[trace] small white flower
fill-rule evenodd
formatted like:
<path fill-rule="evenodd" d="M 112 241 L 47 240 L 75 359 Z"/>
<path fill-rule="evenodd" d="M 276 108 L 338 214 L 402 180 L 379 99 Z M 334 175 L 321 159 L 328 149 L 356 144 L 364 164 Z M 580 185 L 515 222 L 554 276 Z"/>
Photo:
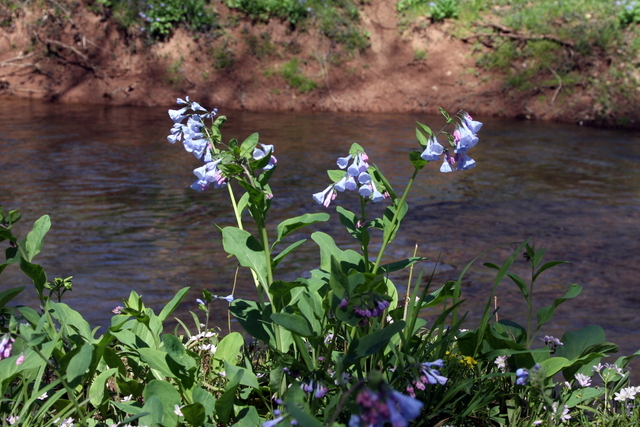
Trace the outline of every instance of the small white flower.
<path fill-rule="evenodd" d="M 46 400 L 44 399 L 48 398 L 48 393 L 46 392 L 42 393 L 38 398 L 40 400 Z"/>
<path fill-rule="evenodd" d="M 507 363 L 506 363 L 508 356 L 509 355 L 501 355 L 503 356 L 499 356 L 493 361 L 502 372 L 506 372 L 507 367 Z"/>
<path fill-rule="evenodd" d="M 575 374 L 575 379 L 581 387 L 589 387 L 591 384 L 591 379 L 590 377 L 580 373 Z"/>
<path fill-rule="evenodd" d="M 638 392 L 638 388 L 636 387 L 628 387 L 620 390 L 620 392 L 616 393 L 615 394 L 614 400 L 618 401 L 633 400 L 635 399 L 636 395 Z"/>
<path fill-rule="evenodd" d="M 73 427 L 75 426 L 74 419 L 70 417 L 65 419 L 60 422 L 59 427 Z M 61 420 L 59 418 L 55 420 L 54 423 L 56 423 Z"/>
<path fill-rule="evenodd" d="M 10 425 L 14 425 L 19 420 L 19 416 L 15 416 L 13 415 L 6 419 L 6 420 L 9 424 Z"/>
<path fill-rule="evenodd" d="M 133 395 L 131 393 L 130 395 L 123 397 L 121 401 L 124 402 L 128 402 L 132 400 L 133 399 Z"/>
<path fill-rule="evenodd" d="M 182 417 L 184 416 L 182 412 L 181 411 L 181 406 L 179 405 L 175 405 L 174 408 L 174 413 L 179 416 Z"/>

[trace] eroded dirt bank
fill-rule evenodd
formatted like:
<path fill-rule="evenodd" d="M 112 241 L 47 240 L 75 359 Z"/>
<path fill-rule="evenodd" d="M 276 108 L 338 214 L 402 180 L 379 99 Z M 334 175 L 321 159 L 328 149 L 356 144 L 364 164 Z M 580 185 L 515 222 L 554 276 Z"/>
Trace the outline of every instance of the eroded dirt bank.
<path fill-rule="evenodd" d="M 195 39 L 184 30 L 177 30 L 168 41 L 147 44 L 139 29 L 122 29 L 110 18 L 81 6 L 30 8 L 5 13 L 4 24 L 0 29 L 0 92 L 5 100 L 12 96 L 36 98 L 60 102 L 124 105 L 172 105 L 176 97 L 188 95 L 202 103 L 211 106 L 253 110 L 304 110 L 362 112 L 417 112 L 436 113 L 439 105 L 451 111 L 465 109 L 475 115 L 548 120 L 589 124 L 603 121 L 600 106 L 588 87 L 570 93 L 554 84 L 521 93 L 504 89 L 504 78 L 477 67 L 472 45 L 451 35 L 453 23 L 434 24 L 418 22 L 400 31 L 393 1 L 372 1 L 361 8 L 361 19 L 370 36 L 370 48 L 359 54 L 347 55 L 313 29 L 292 31 L 282 22 L 257 23 L 235 18 L 221 5 L 216 6 L 222 22 L 233 22 L 214 35 L 202 35 Z M 290 86 L 279 70 L 293 58 L 298 58 L 299 73 L 317 82 L 318 87 L 306 94 Z M 639 127 L 634 96 L 623 101 L 627 126 Z"/>

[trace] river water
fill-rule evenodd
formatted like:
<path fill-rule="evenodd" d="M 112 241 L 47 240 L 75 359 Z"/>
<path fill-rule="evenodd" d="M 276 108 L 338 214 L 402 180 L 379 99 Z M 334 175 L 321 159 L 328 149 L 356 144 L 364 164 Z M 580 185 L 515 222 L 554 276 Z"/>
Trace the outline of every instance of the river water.
<path fill-rule="evenodd" d="M 63 105 L 3 99 L 0 105 L 0 202 L 6 210 L 20 208 L 24 218 L 14 228 L 22 237 L 39 215 L 50 214 L 53 225 L 35 262 L 44 266 L 49 278 L 73 276 L 74 289 L 63 298 L 95 325 L 108 325 L 112 310 L 133 289 L 142 295 L 146 304 L 157 310 L 181 287 L 193 288 L 176 314 L 187 322 L 203 287 L 219 295 L 229 295 L 236 265 L 224 255 L 215 225 L 234 225 L 225 189 L 198 193 L 188 188 L 195 178 L 191 171 L 201 164 L 180 146 L 165 141 L 171 123 L 164 108 Z M 400 234 L 387 253 L 387 261 L 411 255 L 417 243 L 419 254 L 441 262 L 434 279 L 436 285 L 457 277 L 468 261 L 489 248 L 531 237 L 537 248 L 548 248 L 547 260 L 559 259 L 571 262 L 544 273 L 536 286 L 537 308 L 561 296 L 572 282 L 585 287 L 580 297 L 566 302 L 543 333 L 560 335 L 562 331 L 597 324 L 606 329 L 608 339 L 619 344 L 625 354 L 640 349 L 640 139 L 637 134 L 547 123 L 506 121 L 476 117 L 484 123 L 479 143 L 470 153 L 478 165 L 472 170 L 442 175 L 434 163 L 424 168 L 408 200 L 411 208 Z M 303 113 L 256 113 L 224 111 L 229 119 L 222 131 L 226 141 L 233 136 L 241 140 L 257 131 L 263 143 L 274 144 L 279 164 L 271 183 L 274 194 L 270 224 L 307 212 L 330 212 L 330 222 L 309 229 L 333 233 L 341 247 L 356 247 L 348 234 L 342 230 L 334 208 L 325 209 L 310 198 L 329 184 L 325 169 L 335 169 L 335 159 L 346 154 L 352 141 L 360 143 L 400 193 L 411 172 L 406 155 L 416 148 L 414 129 L 416 119 L 437 129 L 444 123 L 440 116 Z M 513 246 L 493 251 L 473 266 L 463 281 L 463 296 L 470 321 L 480 317 L 495 274 L 481 262 L 500 262 L 515 250 Z M 499 316 L 526 324 L 525 305 L 514 284 L 504 281 L 498 289 Z M 317 248 L 309 241 L 298 254 L 282 264 L 277 278 L 292 279 L 317 266 Z M 14 265 L 0 275 L 0 290 L 30 282 Z M 248 274 L 242 274 L 235 295 L 255 300 L 255 293 Z M 226 324 L 226 302 L 218 301 L 211 319 L 222 327 Z M 339 194 L 338 201 L 355 210 L 355 194 Z M 19 297 L 20 304 L 36 305 L 30 288 Z M 520 256 L 513 269 L 526 277 L 527 265 Z M 396 283 L 402 292 L 407 273 L 398 275 Z M 425 271 L 430 273 L 434 263 L 424 263 Z"/>

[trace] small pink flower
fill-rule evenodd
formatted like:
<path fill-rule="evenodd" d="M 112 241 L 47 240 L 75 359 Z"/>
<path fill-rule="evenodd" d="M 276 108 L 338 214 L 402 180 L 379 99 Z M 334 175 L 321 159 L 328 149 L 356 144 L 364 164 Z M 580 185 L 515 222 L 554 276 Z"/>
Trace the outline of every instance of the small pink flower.
<path fill-rule="evenodd" d="M 113 313 L 117 315 L 121 314 L 124 308 L 125 307 L 120 306 L 116 306 L 112 311 Z"/>
<path fill-rule="evenodd" d="M 20 354 L 20 355 L 16 360 L 16 365 L 21 365 L 23 363 L 25 359 L 25 355 L 24 354 Z"/>

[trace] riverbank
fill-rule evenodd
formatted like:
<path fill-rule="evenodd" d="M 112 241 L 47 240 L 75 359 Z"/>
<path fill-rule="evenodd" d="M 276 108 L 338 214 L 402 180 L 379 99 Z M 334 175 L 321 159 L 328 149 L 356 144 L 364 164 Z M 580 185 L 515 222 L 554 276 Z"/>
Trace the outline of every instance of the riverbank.
<path fill-rule="evenodd" d="M 180 27 L 165 40 L 151 43 L 139 26 L 124 27 L 105 9 L 83 3 L 61 1 L 11 10 L 3 5 L 0 33 L 0 92 L 3 97 L 24 97 L 68 103 L 157 106 L 172 105 L 176 97 L 188 95 L 209 106 L 258 111 L 413 112 L 435 113 L 440 105 L 449 111 L 464 108 L 476 116 L 514 118 L 634 128 L 640 127 L 636 74 L 623 75 L 623 83 L 614 78 L 633 63 L 620 64 L 613 53 L 593 54 L 591 62 L 579 64 L 564 75 L 558 66 L 542 68 L 533 76 L 513 72 L 533 67 L 524 57 L 510 56 L 506 67 L 488 66 L 486 62 L 508 42 L 541 41 L 504 26 L 496 18 L 496 8 L 485 12 L 475 27 L 464 27 L 455 19 L 433 24 L 426 16 L 405 19 L 396 12 L 395 2 L 373 1 L 359 6 L 360 25 L 369 42 L 369 47 L 362 50 L 349 50 L 327 37 L 314 25 L 292 27 L 289 23 L 272 19 L 267 22 L 255 21 L 217 2 L 213 7 L 219 24 L 214 31 L 196 35 Z M 554 45 L 552 54 L 576 55 L 577 47 L 572 40 L 545 40 Z"/>

